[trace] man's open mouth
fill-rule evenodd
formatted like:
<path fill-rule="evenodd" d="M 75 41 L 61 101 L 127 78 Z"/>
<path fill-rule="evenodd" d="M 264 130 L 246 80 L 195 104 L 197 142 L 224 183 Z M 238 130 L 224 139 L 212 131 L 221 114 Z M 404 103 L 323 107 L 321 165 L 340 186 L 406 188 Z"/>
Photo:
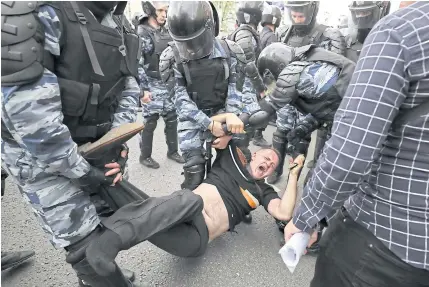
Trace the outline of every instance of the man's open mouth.
<path fill-rule="evenodd" d="M 262 164 L 258 166 L 258 171 L 262 173 L 265 173 L 267 171 L 267 167 L 263 164 Z"/>

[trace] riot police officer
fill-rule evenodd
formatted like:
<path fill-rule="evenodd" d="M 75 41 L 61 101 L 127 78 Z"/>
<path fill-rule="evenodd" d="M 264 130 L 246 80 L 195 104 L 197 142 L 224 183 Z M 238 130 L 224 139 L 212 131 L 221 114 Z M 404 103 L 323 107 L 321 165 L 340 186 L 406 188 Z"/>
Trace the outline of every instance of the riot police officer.
<path fill-rule="evenodd" d="M 168 149 L 167 157 L 179 163 L 184 163 L 183 159 L 178 153 L 177 126 L 177 117 L 173 101 L 173 96 L 169 94 L 165 85 L 162 81 L 159 71 L 159 61 L 161 53 L 172 39 L 167 31 L 164 27 L 167 19 L 168 1 L 143 1 L 142 6 L 144 14 L 140 19 L 137 31 L 143 42 L 142 47 L 142 58 L 140 62 L 140 85 L 143 95 L 142 103 L 143 121 L 145 128 L 141 133 L 140 149 L 141 147 L 140 163 L 147 167 L 156 169 L 160 167 L 158 163 L 152 157 L 152 152 L 154 132 L 160 115 L 164 118 L 165 128 L 164 132 Z"/>
<path fill-rule="evenodd" d="M 220 123 L 211 120 L 212 116 L 222 112 L 231 112 L 238 115 L 244 112 L 250 114 L 259 109 L 259 105 L 255 102 L 251 93 L 245 89 L 241 93 L 237 87 L 237 78 L 244 78 L 244 66 L 246 61 L 243 51 L 237 44 L 226 39 L 219 39 L 215 38 L 219 31 L 219 24 L 217 12 L 212 3 L 205 1 L 198 1 L 184 2 L 171 2 L 168 15 L 169 31 L 175 43 L 162 52 L 160 64 L 161 75 L 169 90 L 175 93 L 176 99 L 175 103 L 179 120 L 178 126 L 179 146 L 185 160 L 184 169 L 184 175 L 185 179 L 181 186 L 183 188 L 194 189 L 203 181 L 205 174 L 205 161 L 203 146 L 204 138 L 203 133 L 207 131 L 218 137 L 224 134 Z"/>
<path fill-rule="evenodd" d="M 127 2 L 59 2 L 39 3 L 26 1 L 22 2 L 2 2 L 2 47 L 2 122 L 2 165 L 18 185 L 22 194 L 31 205 L 35 215 L 42 224 L 45 232 L 49 233 L 53 247 L 67 249 L 66 260 L 76 272 L 82 286 L 124 287 L 135 286 L 130 281 L 134 275 L 125 276 L 115 263 L 112 273 L 100 277 L 87 263 L 86 248 L 90 242 L 96 241 L 101 231 L 101 214 L 111 214 L 98 192 L 104 188 L 119 188 L 109 186 L 120 180 L 126 163 L 128 150 L 126 146 L 116 148 L 103 158 L 96 160 L 82 158 L 76 146 L 97 140 L 109 131 L 125 123 L 135 122 L 140 90 L 136 80 L 140 45 L 138 36 L 123 26 L 123 11 Z M 114 15 L 121 15 L 115 21 Z"/>
<path fill-rule="evenodd" d="M 342 56 L 311 45 L 298 48 L 293 48 L 280 43 L 274 43 L 262 50 L 258 63 L 258 68 L 260 73 L 270 72 L 276 78 L 276 86 L 271 94 L 259 102 L 261 109 L 271 114 L 286 106 L 296 109 L 306 117 L 300 120 L 296 114 L 288 119 L 292 122 L 291 127 L 286 133 L 286 141 L 293 145 L 298 143 L 314 130 L 320 127 L 325 127 L 329 130 L 335 113 L 347 88 L 355 66 L 353 62 Z M 293 123 L 300 122 L 294 129 Z"/>
<path fill-rule="evenodd" d="M 287 150 L 293 157 L 299 154 L 306 154 L 309 144 L 309 136 L 314 130 L 319 129 L 320 135 L 316 143 L 315 156 L 316 161 L 329 135 L 334 115 L 345 93 L 355 66 L 353 62 L 342 56 L 311 45 L 298 48 L 293 48 L 280 43 L 274 43 L 262 50 L 258 63 L 258 68 L 260 73 L 270 72 L 276 80 L 276 86 L 271 94 L 259 102 L 261 109 L 271 114 L 280 109 L 286 109 L 288 116 L 283 126 L 284 130 L 277 129 L 273 138 L 273 145 L 279 142 L 278 147 L 283 155 Z M 286 224 L 281 221 L 275 221 L 282 232 Z M 318 252 L 318 245 L 314 244 L 308 251 L 313 252 Z M 319 239 L 322 233 L 319 229 Z M 304 182 L 310 177 L 308 175 Z"/>
<path fill-rule="evenodd" d="M 279 41 L 293 47 L 301 47 L 309 44 L 313 44 L 317 46 L 341 55 L 345 54 L 345 44 L 344 37 L 338 29 L 330 28 L 324 25 L 318 24 L 316 21 L 320 3 L 317 1 L 288 1 L 286 4 L 286 14 L 292 24 L 291 26 L 281 26 L 276 31 Z M 291 120 L 297 112 L 290 107 L 286 107 L 277 111 L 276 131 L 273 136 L 273 146 L 281 152 L 283 152 L 283 158 L 286 152 L 286 134 L 293 120 Z M 277 182 L 283 173 L 283 164 L 281 162 L 274 173 L 267 179 L 268 183 L 273 184 Z M 306 141 L 308 145 L 312 135 L 308 135 Z"/>
<path fill-rule="evenodd" d="M 390 1 L 353 1 L 349 6 L 351 17 L 351 21 L 349 29 L 349 33 L 346 37 L 346 57 L 352 61 L 357 62 L 361 50 L 364 42 L 367 36 L 376 23 L 383 17 L 389 14 L 390 6 Z"/>
<path fill-rule="evenodd" d="M 274 5 L 265 4 L 262 13 L 261 21 L 261 25 L 263 28 L 260 33 L 261 45 L 261 49 L 263 49 L 272 43 L 277 42 L 276 36 L 274 32 L 279 26 L 281 22 L 282 16 L 280 8 Z"/>
<path fill-rule="evenodd" d="M 246 59 L 246 68 L 245 68 L 247 75 L 244 85 L 253 90 L 255 102 L 260 98 L 261 93 L 264 93 L 265 87 L 261 78 L 256 69 L 256 63 L 258 56 L 262 49 L 258 31 L 257 28 L 261 20 L 263 3 L 259 1 L 240 1 L 238 4 L 238 9 L 236 13 L 237 28 L 228 37 L 228 39 L 235 42 L 243 49 Z M 264 129 L 257 129 L 253 136 L 253 143 L 258 146 L 265 147 L 271 146 L 264 138 L 262 133 Z M 240 140 L 245 141 L 240 145 L 248 147 L 251 135 L 251 134 L 249 133 Z"/>
<path fill-rule="evenodd" d="M 319 9 L 320 1 L 287 1 L 286 5 L 286 14 L 292 24 L 291 26 L 287 25 L 282 26 L 277 29 L 277 36 L 279 41 L 293 47 L 299 47 L 311 44 L 321 47 L 338 54 L 343 55 L 345 51 L 344 38 L 338 29 L 330 28 L 327 26 L 317 23 L 316 19 Z"/>

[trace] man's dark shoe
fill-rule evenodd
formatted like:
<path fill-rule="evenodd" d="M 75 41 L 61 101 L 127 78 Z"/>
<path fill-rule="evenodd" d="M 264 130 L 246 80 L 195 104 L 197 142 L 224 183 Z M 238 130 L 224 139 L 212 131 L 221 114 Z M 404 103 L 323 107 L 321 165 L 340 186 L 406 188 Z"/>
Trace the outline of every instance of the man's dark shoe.
<path fill-rule="evenodd" d="M 280 220 L 276 219 L 275 222 L 276 220 L 276 224 L 279 230 L 279 231 L 283 233 L 286 226 L 289 222 L 289 221 L 284 220 Z"/>
<path fill-rule="evenodd" d="M 246 214 L 243 219 L 243 222 L 247 224 L 250 224 L 251 223 L 253 218 L 252 219 L 252 215 L 249 213 L 250 214 Z"/>
<path fill-rule="evenodd" d="M 177 152 L 173 152 L 175 153 L 167 154 L 167 158 L 168 158 L 181 164 L 185 163 L 185 161 L 183 157 Z"/>
<path fill-rule="evenodd" d="M 135 278 L 135 273 L 133 271 L 126 269 L 121 269 L 122 272 L 125 278 L 131 282 L 134 282 Z M 80 278 L 79 280 L 79 286 L 82 287 L 89 287 L 92 285 L 88 285 L 84 283 Z M 133 286 L 137 287 L 140 285 L 135 285 Z"/>
<path fill-rule="evenodd" d="M 35 251 L 21 251 L 17 252 L 1 252 L 1 270 L 5 270 L 16 266 L 19 265 L 35 255 Z"/>
<path fill-rule="evenodd" d="M 140 155 L 140 163 L 145 166 L 149 168 L 156 169 L 158 169 L 160 167 L 159 163 L 154 160 L 154 159 L 150 157 L 146 158 L 142 158 Z"/>
<path fill-rule="evenodd" d="M 270 184 L 274 184 L 278 182 L 281 176 L 282 175 L 279 175 L 275 170 L 267 179 L 267 183 Z"/>

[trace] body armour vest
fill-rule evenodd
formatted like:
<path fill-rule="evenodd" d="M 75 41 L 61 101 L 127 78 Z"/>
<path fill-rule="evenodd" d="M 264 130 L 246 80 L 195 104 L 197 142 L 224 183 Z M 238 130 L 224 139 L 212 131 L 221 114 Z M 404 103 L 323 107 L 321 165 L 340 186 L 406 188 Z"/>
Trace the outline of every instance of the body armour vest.
<path fill-rule="evenodd" d="M 324 25 L 319 24 L 315 24 L 315 25 L 308 34 L 304 35 L 298 35 L 294 30 L 293 27 L 289 27 L 289 29 L 293 29 L 289 34 L 289 31 L 285 32 L 289 35 L 285 40 L 284 38 L 284 43 L 292 47 L 301 47 L 306 45 L 313 44 L 317 46 L 322 42 L 322 37 L 324 32 L 328 27 Z"/>
<path fill-rule="evenodd" d="M 176 46 L 172 43 L 171 45 L 175 54 L 175 58 L 179 71 L 184 75 L 189 74 L 183 78 L 190 79 L 190 82 L 186 81 L 187 92 L 191 99 L 196 103 L 197 107 L 209 116 L 225 107 L 225 104 L 228 93 L 228 79 L 229 67 L 224 66 L 229 64 L 225 62 L 225 59 L 219 58 L 210 59 L 207 57 L 201 59 L 183 62 L 181 60 Z M 224 50 L 227 51 L 228 57 L 230 57 L 228 46 L 225 41 L 221 40 L 219 42 L 221 43 Z"/>
<path fill-rule="evenodd" d="M 54 2 L 49 4 L 55 9 L 62 25 L 63 31 L 60 44 L 62 52 L 58 58 L 45 57 L 44 66 L 57 75 L 60 90 L 64 117 L 63 123 L 67 125 L 75 142 L 81 144 L 89 141 L 93 142 L 105 134 L 111 127 L 113 116 L 118 104 L 118 98 L 125 87 L 125 80 L 127 76 L 137 76 L 138 60 L 140 52 L 139 39 L 137 35 L 128 32 L 123 29 L 115 29 L 101 25 L 84 5 L 78 2 Z M 100 70 L 95 72 L 94 62 L 98 62 Z M 89 39 L 84 40 L 84 34 L 89 34 Z M 88 49 L 88 40 L 93 49 Z"/>
<path fill-rule="evenodd" d="M 261 46 L 261 50 L 263 50 L 267 45 L 268 47 L 268 41 L 272 34 L 273 36 L 274 34 L 275 33 L 268 28 L 269 27 L 264 27 L 261 32 L 260 36 Z"/>
<path fill-rule="evenodd" d="M 252 35 L 256 42 L 255 57 L 255 61 L 258 59 L 259 55 L 262 50 L 261 46 L 261 42 L 259 36 L 259 35 L 255 29 L 254 29 L 249 25 L 241 25 L 230 35 L 227 38 L 227 39 L 237 43 L 243 50 L 246 56 L 247 60 L 249 60 L 247 49 L 246 47 L 243 47 L 243 44 L 239 42 L 236 38 L 237 33 L 244 30 L 244 31 L 248 31 Z M 251 38 L 252 37 L 249 37 L 247 45 L 249 46 L 247 47 L 253 47 L 253 42 Z"/>
<path fill-rule="evenodd" d="M 145 71 L 147 75 L 153 78 L 161 79 L 159 71 L 159 62 L 161 53 L 167 48 L 168 44 L 172 39 L 169 33 L 165 28 L 157 29 L 151 27 L 147 24 L 143 24 L 138 26 L 138 33 L 140 37 L 149 36 L 151 39 L 154 47 L 151 53 L 143 54 L 144 60 Z"/>

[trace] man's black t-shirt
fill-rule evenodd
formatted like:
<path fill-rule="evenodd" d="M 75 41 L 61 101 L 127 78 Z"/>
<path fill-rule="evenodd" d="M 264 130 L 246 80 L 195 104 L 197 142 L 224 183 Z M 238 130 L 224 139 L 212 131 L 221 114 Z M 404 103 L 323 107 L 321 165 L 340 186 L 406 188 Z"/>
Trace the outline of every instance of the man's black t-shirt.
<path fill-rule="evenodd" d="M 217 156 L 210 172 L 204 182 L 216 186 L 225 204 L 229 215 L 230 231 L 233 231 L 234 227 L 243 220 L 244 215 L 255 209 L 258 205 L 262 205 L 267 210 L 269 202 L 274 199 L 279 197 L 272 187 L 261 180 L 258 181 L 254 180 L 247 170 L 245 158 L 241 151 L 231 143 L 225 150 L 217 150 Z"/>

